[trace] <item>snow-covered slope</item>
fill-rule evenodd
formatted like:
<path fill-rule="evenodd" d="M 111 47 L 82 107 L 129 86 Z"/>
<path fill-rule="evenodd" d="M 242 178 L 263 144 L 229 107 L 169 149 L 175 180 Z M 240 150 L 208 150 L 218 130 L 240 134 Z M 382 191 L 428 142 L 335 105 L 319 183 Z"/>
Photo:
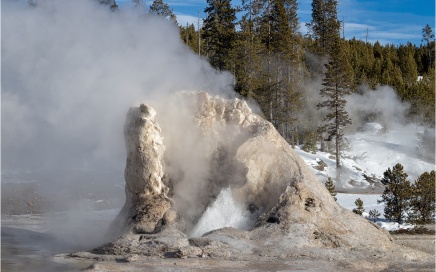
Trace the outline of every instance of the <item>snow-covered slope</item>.
<path fill-rule="evenodd" d="M 365 210 L 363 216 L 368 217 L 369 210 L 377 210 L 381 215 L 375 220 L 377 224 L 388 230 L 396 230 L 402 228 L 412 228 L 410 224 L 400 224 L 392 222 L 387 222 L 384 218 L 384 203 L 377 203 L 384 188 L 380 182 L 384 172 L 398 163 L 402 164 L 411 182 L 415 181 L 423 172 L 435 170 L 434 155 L 434 150 L 422 150 L 420 138 L 424 132 L 425 128 L 414 125 L 400 126 L 386 130 L 378 123 L 367 123 L 357 133 L 346 135 L 347 149 L 342 153 L 341 164 L 340 182 L 336 178 L 336 164 L 334 155 L 328 152 L 318 152 L 314 154 L 306 152 L 297 146 L 295 150 L 311 168 L 323 183 L 329 177 L 333 178 L 337 192 L 344 192 L 337 194 L 337 202 L 345 208 L 351 210 L 355 208 L 355 201 L 358 197 L 363 201 Z"/>
<path fill-rule="evenodd" d="M 294 149 L 306 162 L 323 183 L 329 177 L 333 178 L 337 190 L 343 192 L 354 192 L 379 193 L 384 190 L 379 181 L 383 177 L 383 173 L 388 169 L 400 162 L 403 166 L 405 171 L 409 176 L 409 180 L 413 182 L 423 173 L 427 171 L 431 171 L 435 169 L 434 158 L 434 150 L 428 151 L 433 153 L 433 159 L 428 159 L 429 156 L 424 156 L 422 148 L 420 145 L 420 135 L 424 132 L 424 128 L 415 125 L 401 126 L 394 127 L 388 130 L 384 129 L 383 126 L 377 123 L 368 123 L 361 128 L 358 132 L 345 136 L 348 148 L 342 153 L 341 166 L 340 181 L 336 179 L 335 157 L 331 153 L 318 151 L 314 154 L 306 152 L 298 147 Z"/>

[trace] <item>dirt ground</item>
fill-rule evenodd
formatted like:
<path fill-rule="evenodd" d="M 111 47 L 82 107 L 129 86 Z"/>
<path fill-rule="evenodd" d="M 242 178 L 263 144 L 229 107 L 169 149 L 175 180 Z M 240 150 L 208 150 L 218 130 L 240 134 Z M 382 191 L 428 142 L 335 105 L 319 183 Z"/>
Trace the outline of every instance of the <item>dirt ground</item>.
<path fill-rule="evenodd" d="M 423 227 L 434 233 L 420 234 L 410 234 L 406 233 L 400 234 L 391 233 L 394 240 L 397 244 L 428 253 L 428 254 L 435 255 L 435 224 L 428 224 Z"/>

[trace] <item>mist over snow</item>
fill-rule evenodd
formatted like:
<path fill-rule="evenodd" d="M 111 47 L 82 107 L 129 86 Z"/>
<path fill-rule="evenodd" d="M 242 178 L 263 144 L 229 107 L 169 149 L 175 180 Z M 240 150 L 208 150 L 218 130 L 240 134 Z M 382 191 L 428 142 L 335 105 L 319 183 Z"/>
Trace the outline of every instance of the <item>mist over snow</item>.
<path fill-rule="evenodd" d="M 40 0 L 35 7 L 28 6 L 27 1 L 2 1 L 2 160 L 2 171 L 53 171 L 61 169 L 72 169 L 114 171 L 122 172 L 125 165 L 125 152 L 123 136 L 123 126 L 126 112 L 130 106 L 153 100 L 162 100 L 172 92 L 183 90 L 206 90 L 212 93 L 231 96 L 232 76 L 212 69 L 208 63 L 193 53 L 182 43 L 177 26 L 161 18 L 143 16 L 133 9 L 127 9 L 114 12 L 92 0 Z"/>
<path fill-rule="evenodd" d="M 327 152 L 318 151 L 314 154 L 305 152 L 297 147 L 296 151 L 306 162 L 323 183 L 329 176 L 335 180 L 336 189 L 342 192 L 353 192 L 378 193 L 384 191 L 379 183 L 371 183 L 382 178 L 385 171 L 398 163 L 402 164 L 412 183 L 424 172 L 429 172 L 435 169 L 435 131 L 433 127 L 428 127 L 408 120 L 407 116 L 410 105 L 402 102 L 392 87 L 388 86 L 380 86 L 373 90 L 361 86 L 359 91 L 347 97 L 346 109 L 352 121 L 352 125 L 345 128 L 345 144 L 341 156 L 340 180 L 336 180 L 337 174 L 333 152 Z M 325 166 L 320 168 L 324 162 Z"/>
<path fill-rule="evenodd" d="M 392 127 L 396 127 L 400 125 L 406 125 L 407 121 L 406 116 L 409 109 L 410 105 L 401 101 L 393 88 L 389 86 L 378 86 L 374 91 L 365 86 L 361 86 L 359 92 L 349 95 L 347 98 L 346 110 L 353 122 L 352 127 L 356 128 L 361 126 L 368 122 L 378 122 L 386 128 Z"/>

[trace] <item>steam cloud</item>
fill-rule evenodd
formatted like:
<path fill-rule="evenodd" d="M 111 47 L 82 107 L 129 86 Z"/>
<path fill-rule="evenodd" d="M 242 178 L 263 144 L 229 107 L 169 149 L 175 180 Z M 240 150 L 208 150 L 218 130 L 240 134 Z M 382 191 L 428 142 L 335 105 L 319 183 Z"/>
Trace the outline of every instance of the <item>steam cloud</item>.
<path fill-rule="evenodd" d="M 165 112 L 169 116 L 177 116 L 176 112 L 182 110 L 176 103 L 170 105 L 165 102 L 172 93 L 182 90 L 198 91 L 203 90 L 230 98 L 233 80 L 230 74 L 217 72 L 204 60 L 191 51 L 180 39 L 178 26 L 160 17 L 145 16 L 137 10 L 126 8 L 114 13 L 94 0 L 39 0 L 36 6 L 29 6 L 26 1 L 7 0 L 2 2 L 2 160 L 2 173 L 31 171 L 46 173 L 38 180 L 47 183 L 51 180 L 71 191 L 72 183 L 87 188 L 91 180 L 98 180 L 98 189 L 114 185 L 114 175 L 121 185 L 126 156 L 123 135 L 123 127 L 128 107 L 142 103 L 160 105 L 159 112 Z M 63 239 L 68 232 L 71 241 L 89 246 L 89 233 L 95 236 L 94 230 L 78 230 L 72 226 L 84 224 L 89 220 L 78 213 L 72 213 L 72 217 L 64 222 L 76 222 L 68 228 L 64 224 L 59 225 Z M 196 141 L 180 143 L 182 151 L 191 151 L 197 147 Z M 74 211 L 87 209 L 80 203 L 63 203 Z M 71 176 L 71 170 L 86 171 L 86 175 L 78 178 Z M 189 153 L 179 160 L 189 161 Z M 183 127 L 179 119 L 175 125 Z M 125 193 L 119 189 L 120 196 Z M 59 190 L 52 193 L 57 196 Z M 169 120 L 165 125 L 170 126 Z"/>
<path fill-rule="evenodd" d="M 135 10 L 128 9 L 114 12 L 92 0 L 40 0 L 36 7 L 28 6 L 26 1 L 2 1 L 2 170 L 53 170 L 62 168 L 87 170 L 106 169 L 123 170 L 125 157 L 122 129 L 126 112 L 131 105 L 150 100 L 160 100 L 176 90 L 206 90 L 217 93 L 229 90 L 232 82 L 230 75 L 213 70 L 208 63 L 191 52 L 180 40 L 177 26 L 160 18 L 144 16 Z"/>
<path fill-rule="evenodd" d="M 346 109 L 348 112 L 350 117 L 353 121 L 353 127 L 360 126 L 367 122 L 376 121 L 381 123 L 385 127 L 401 125 L 405 125 L 407 122 L 407 112 L 409 109 L 410 105 L 401 101 L 393 88 L 389 86 L 380 86 L 375 89 L 377 90 L 370 90 L 364 86 L 361 86 L 361 92 L 355 93 L 347 97 Z"/>

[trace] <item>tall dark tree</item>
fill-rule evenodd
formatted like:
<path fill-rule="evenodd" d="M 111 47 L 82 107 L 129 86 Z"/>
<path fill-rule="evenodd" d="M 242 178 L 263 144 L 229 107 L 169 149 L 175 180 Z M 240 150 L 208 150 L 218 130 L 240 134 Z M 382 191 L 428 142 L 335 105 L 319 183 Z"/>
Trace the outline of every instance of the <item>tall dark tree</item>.
<path fill-rule="evenodd" d="M 377 201 L 380 203 L 385 203 L 384 214 L 385 218 L 395 222 L 401 223 L 405 220 L 407 213 L 412 192 L 412 188 L 410 183 L 407 179 L 408 175 L 403 170 L 403 166 L 400 164 L 396 164 L 392 169 L 388 168 L 388 170 L 384 172 L 384 176 L 381 181 L 382 184 L 385 185 L 385 189 L 382 195 L 381 194 L 382 200 Z"/>
<path fill-rule="evenodd" d="M 325 135 L 325 140 L 330 141 L 334 138 L 335 139 L 336 161 L 336 168 L 340 168 L 340 154 L 343 143 L 344 132 L 343 131 L 344 127 L 352 123 L 348 113 L 345 109 L 346 101 L 345 97 L 352 92 L 352 81 L 351 67 L 347 61 L 347 57 L 342 46 L 342 41 L 337 37 L 335 49 L 328 64 L 326 64 L 326 71 L 323 83 L 324 88 L 320 92 L 321 96 L 327 99 L 317 105 L 317 109 L 326 109 L 326 114 L 323 120 L 324 124 L 320 127 L 320 131 Z"/>
<path fill-rule="evenodd" d="M 296 113 L 301 105 L 301 77 L 302 57 L 303 52 L 301 42 L 301 36 L 298 32 L 297 2 L 293 0 L 254 0 L 249 2 L 249 17 L 254 26 L 256 41 L 260 41 L 261 45 L 259 49 L 261 73 L 258 78 L 260 79 L 255 95 L 263 111 L 267 117 L 275 126 L 281 134 L 284 137 L 291 143 L 295 143 L 294 137 L 297 133 L 296 124 Z"/>
<path fill-rule="evenodd" d="M 235 88 L 236 91 L 241 94 L 248 97 L 255 97 L 255 91 L 259 88 L 260 80 L 261 64 L 260 66 L 261 57 L 259 53 L 261 50 L 261 46 L 259 38 L 255 34 L 254 23 L 251 19 L 250 13 L 242 16 L 239 22 L 240 31 L 238 33 L 235 49 L 235 56 L 238 61 L 236 63 L 236 78 L 237 80 Z"/>
<path fill-rule="evenodd" d="M 338 0 L 312 0 L 312 18 L 311 22 L 307 24 L 307 26 L 311 34 L 312 38 L 315 42 L 314 44 L 315 48 L 314 49 L 318 54 L 323 55 L 328 55 L 335 46 L 335 39 L 339 32 L 340 27 L 340 23 L 337 17 L 337 12 Z"/>
<path fill-rule="evenodd" d="M 434 37 L 435 37 L 431 28 L 428 24 L 422 29 L 422 41 L 425 41 L 426 43 L 427 55 L 429 63 L 430 68 L 431 67 L 434 54 Z M 433 47 L 432 45 L 433 43 Z"/>
<path fill-rule="evenodd" d="M 173 12 L 172 9 L 170 9 L 169 5 L 161 0 L 154 0 L 149 9 L 149 13 L 152 14 L 164 17 L 170 20 L 175 23 L 177 23 L 177 21 L 176 17 Z"/>
<path fill-rule="evenodd" d="M 231 71 L 234 70 L 234 61 L 232 54 L 236 39 L 235 19 L 236 20 L 235 10 L 231 5 L 231 0 L 207 0 L 208 5 L 204 10 L 207 15 L 206 19 L 204 19 L 202 36 L 206 43 L 206 53 L 211 65 L 215 68 L 221 70 L 227 70 Z"/>

